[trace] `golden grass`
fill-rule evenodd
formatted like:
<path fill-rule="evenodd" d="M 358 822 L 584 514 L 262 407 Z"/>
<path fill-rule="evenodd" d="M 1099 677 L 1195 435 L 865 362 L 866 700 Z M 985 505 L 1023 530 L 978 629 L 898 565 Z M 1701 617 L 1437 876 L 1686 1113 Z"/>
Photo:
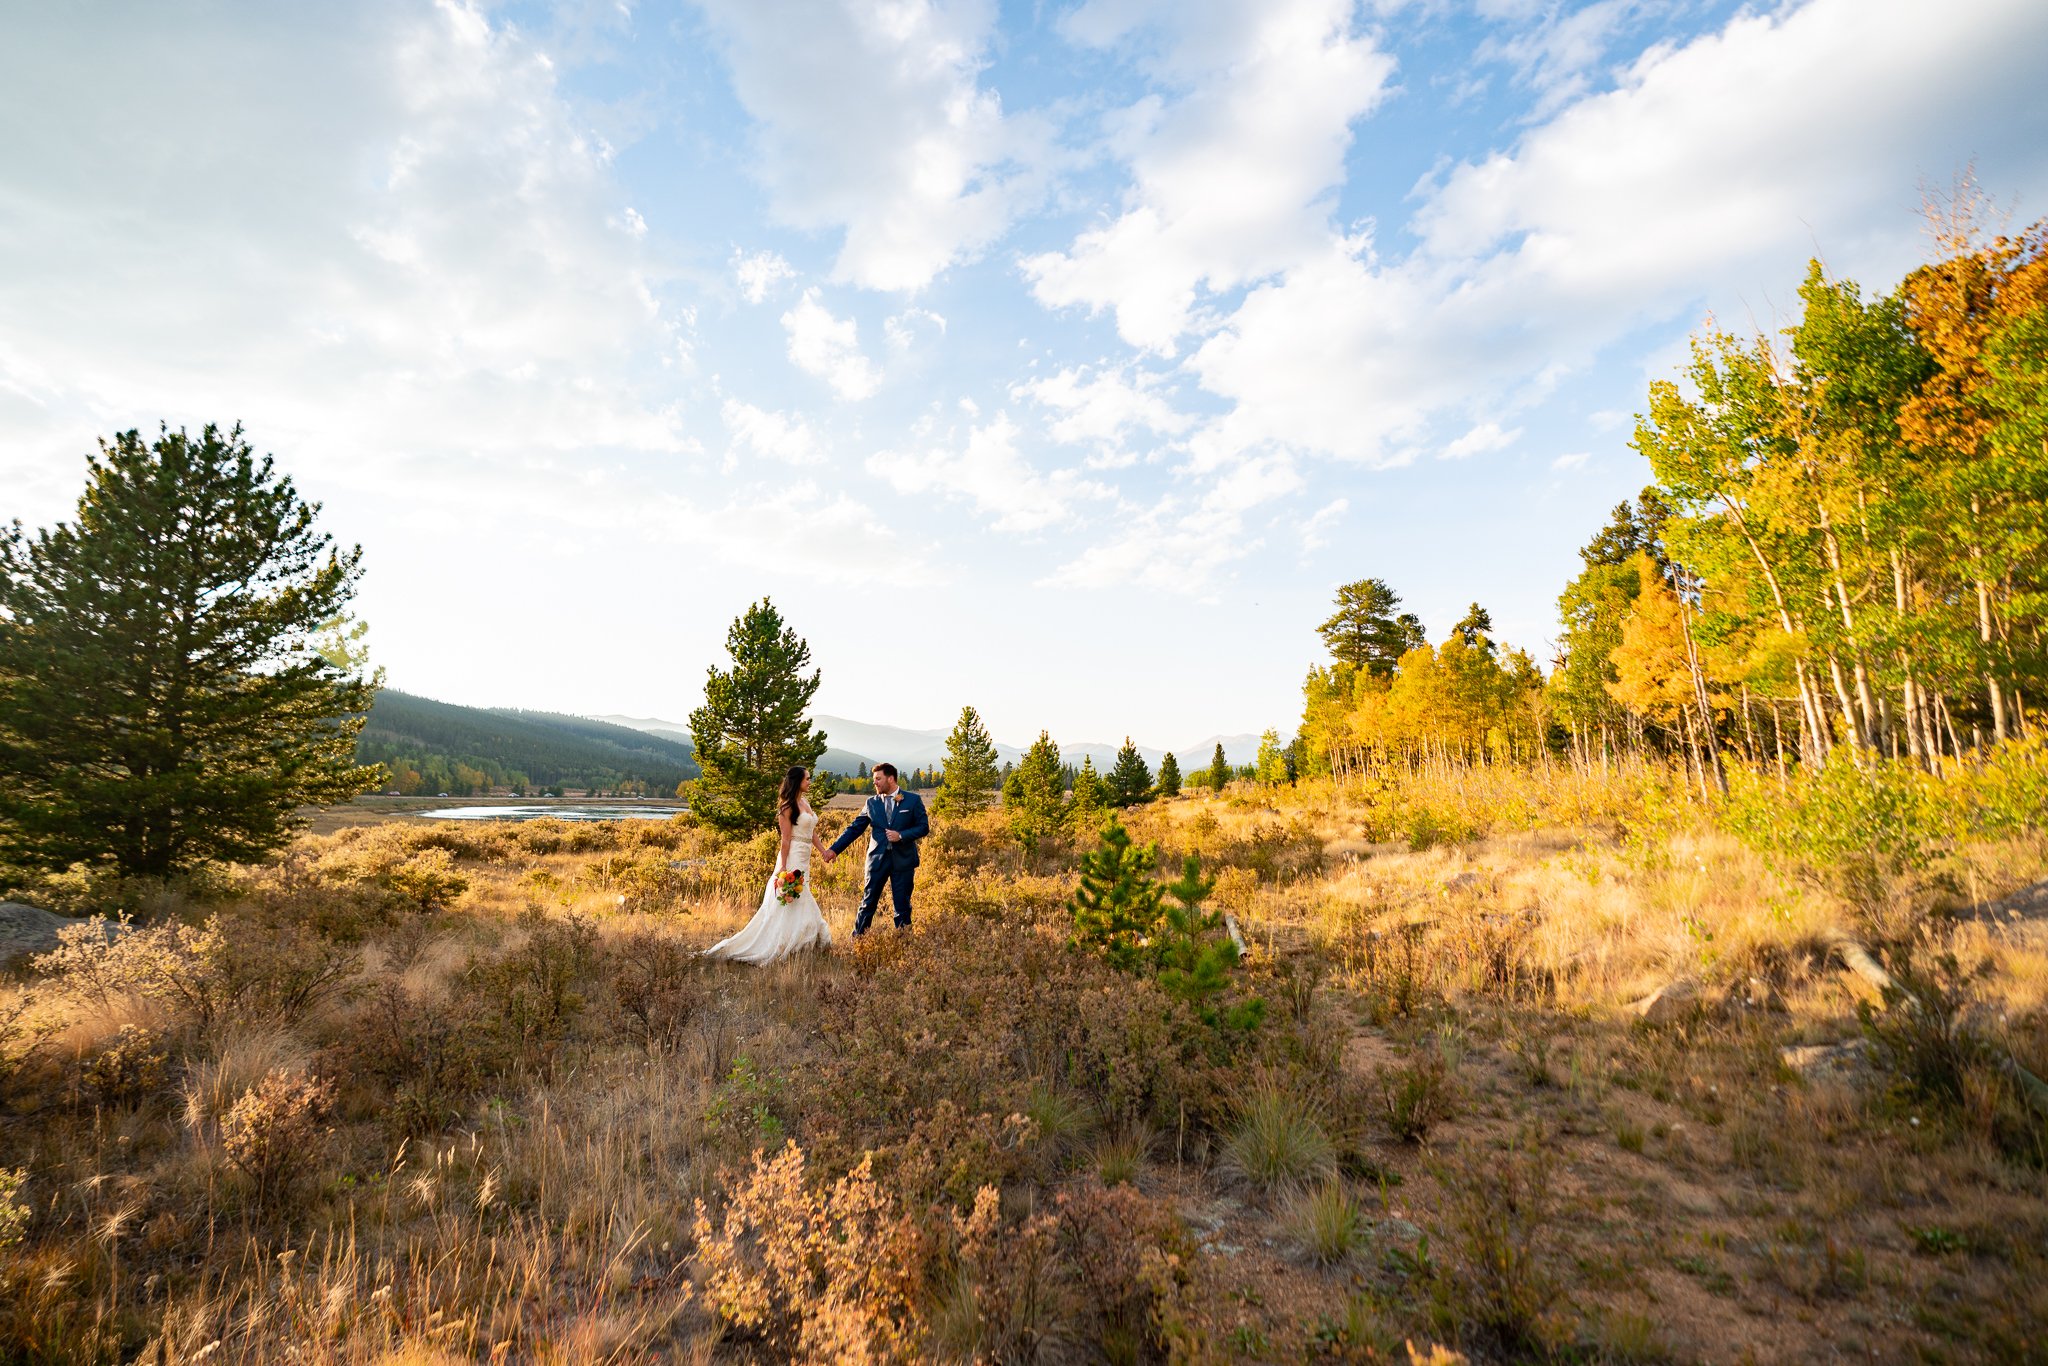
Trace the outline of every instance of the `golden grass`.
<path fill-rule="evenodd" d="M 1 1352 L 87 1360 L 377 1362 L 759 1360 L 779 1350 L 711 1290 L 694 1205 L 719 1218 L 757 1153 L 802 1145 L 815 1194 L 875 1153 L 874 1228 L 913 1228 L 918 1285 L 880 1321 L 833 1269 L 814 1297 L 895 1353 L 1232 1356 L 1461 1337 L 1458 1304 L 1588 1355 L 1664 1351 L 1683 1359 L 1821 1359 L 1842 1350 L 2011 1357 L 2045 1315 L 2041 1164 L 2013 1148 L 2007 1100 L 1942 1108 L 1884 1083 L 1786 1075 L 1780 1046 L 1855 1037 L 1857 995 L 1822 947 L 1855 909 L 1746 847 L 1651 772 L 1591 777 L 1484 771 L 1409 787 L 1196 797 L 1126 813 L 1137 839 L 1202 856 L 1253 948 L 1238 980 L 1268 999 L 1268 1020 L 1248 1043 L 1218 1043 L 1146 981 L 1121 977 L 1064 944 L 1072 843 L 1024 855 L 991 817 L 946 822 L 921 871 L 918 934 L 848 943 L 858 868 L 850 858 L 816 874 L 836 948 L 756 972 L 689 960 L 751 915 L 767 873 L 762 849 L 675 824 L 463 830 L 393 821 L 304 838 L 280 864 L 235 876 L 224 921 L 238 971 L 287 972 L 305 929 L 360 950 L 344 989 L 287 1019 L 265 1012 L 277 993 L 221 991 L 219 1016 L 201 1024 L 163 996 L 81 1001 L 34 981 L 4 989 L 62 1027 L 8 1074 L 0 1135 L 26 1171 L 24 1238 L 0 1258 Z M 221 1121 L 269 1075 L 331 1078 L 336 1106 L 279 1207 L 226 1155 Z M 1975 1016 L 2027 1058 L 2048 1038 L 2048 940 L 2026 927 L 1963 919 L 1942 942 L 1993 964 Z M 1911 911 L 1929 926 L 2043 876 L 2039 835 L 1970 842 L 1945 857 L 1946 887 L 1915 881 Z M 1529 1224 L 1489 1223 L 1445 1183 L 1451 1151 L 1467 1174 L 1543 1133 L 1555 1197 Z M 84 1080 L 127 1027 L 160 1036 L 167 1070 L 139 1095 Z M 1392 1131 L 1385 1086 L 1437 1059 L 1456 1101 Z M 423 858 L 467 884 L 444 910 L 393 911 L 390 873 Z M 1679 977 L 1699 983 L 1700 1012 L 1667 1029 L 1635 1024 L 1627 1003 Z M 1471 1271 L 1504 1246 L 1563 1297 L 1531 1307 Z M 731 1288 L 770 1283 L 744 1239 L 721 1252 Z M 832 1331 L 779 1281 L 790 1342 Z M 1404 1224 L 1429 1234 L 1434 1261 L 1405 1252 Z M 1898 1302 L 1949 1306 L 1891 1325 Z"/>

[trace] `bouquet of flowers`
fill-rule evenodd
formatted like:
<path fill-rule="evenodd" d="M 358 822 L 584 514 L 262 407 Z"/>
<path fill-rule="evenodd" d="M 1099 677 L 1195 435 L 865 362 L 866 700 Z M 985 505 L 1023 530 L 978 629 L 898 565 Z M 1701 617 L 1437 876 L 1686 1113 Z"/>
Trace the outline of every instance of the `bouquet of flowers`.
<path fill-rule="evenodd" d="M 794 901 L 801 895 L 804 884 L 804 872 L 799 869 L 791 869 L 778 874 L 774 884 L 776 899 L 781 904 L 788 904 Z"/>

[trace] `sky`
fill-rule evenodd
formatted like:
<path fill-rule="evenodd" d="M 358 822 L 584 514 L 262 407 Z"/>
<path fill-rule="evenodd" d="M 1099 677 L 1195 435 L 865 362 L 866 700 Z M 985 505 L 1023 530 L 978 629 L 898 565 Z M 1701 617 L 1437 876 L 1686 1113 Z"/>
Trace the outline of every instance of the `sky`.
<path fill-rule="evenodd" d="M 367 565 L 356 607 L 391 685 L 453 702 L 682 718 L 740 611 L 767 595 L 808 641 L 823 675 L 817 710 L 889 725 L 942 726 L 972 703 L 997 735 L 1186 745 L 1207 735 L 1291 729 L 1337 584 L 1383 577 L 1439 639 L 1476 599 L 1507 641 L 1549 659 L 1557 596 L 1610 507 L 1649 479 L 1628 442 L 1649 381 L 1673 375 L 1705 318 L 1742 331 L 1783 327 L 1808 260 L 1884 289 L 1925 256 L 1921 203 L 1967 171 L 2015 226 L 2048 215 L 2048 5 L 2036 0 L 1592 0 L 1039 0 L 356 1 L 318 6 L 211 0 L 6 4 L 0 107 L 0 517 L 43 526 L 71 514 L 95 440 L 126 429 L 242 422 Z"/>

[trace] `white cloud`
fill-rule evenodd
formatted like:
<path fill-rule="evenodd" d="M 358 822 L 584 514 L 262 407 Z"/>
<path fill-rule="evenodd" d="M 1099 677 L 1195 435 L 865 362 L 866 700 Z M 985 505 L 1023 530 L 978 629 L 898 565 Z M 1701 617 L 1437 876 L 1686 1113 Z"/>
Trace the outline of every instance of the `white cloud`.
<path fill-rule="evenodd" d="M 1440 454 L 1442 459 L 1462 459 L 1473 455 L 1495 452 L 1511 445 L 1522 435 L 1522 429 L 1503 430 L 1498 423 L 1489 421 L 1476 425 L 1444 447 Z"/>
<path fill-rule="evenodd" d="M 1147 372 L 1099 371 L 1091 374 L 1089 366 L 1076 366 L 1012 386 L 1012 397 L 1029 399 L 1055 414 L 1045 429 L 1054 440 L 1068 444 L 1090 444 L 1119 449 L 1130 434 L 1140 429 L 1171 437 L 1187 431 L 1195 419 L 1177 410 L 1158 392 L 1165 384 L 1160 376 Z"/>
<path fill-rule="evenodd" d="M 1350 509 L 1348 499 L 1338 498 L 1315 513 L 1300 528 L 1300 548 L 1304 554 L 1325 548 L 1329 543 L 1329 533 Z"/>
<path fill-rule="evenodd" d="M 1741 13 L 1715 34 L 1645 53 L 1610 92 L 1574 101 L 1507 151 L 1455 167 L 1421 192 L 1420 247 L 1402 260 L 1381 261 L 1367 233 L 1327 237 L 1322 253 L 1253 288 L 1186 364 L 1206 389 L 1234 404 L 1230 412 L 1189 439 L 1198 464 L 1210 467 L 1273 444 L 1378 464 L 1402 462 L 1444 422 L 1517 410 L 1635 328 L 1680 320 L 1706 302 L 1734 313 L 1796 283 L 1799 259 L 1819 247 L 1837 270 L 1885 282 L 1908 270 L 1922 251 L 1912 167 L 1939 180 L 1974 157 L 1986 182 L 2048 191 L 2048 103 L 2035 98 L 2038 52 L 2048 45 L 2048 8 L 2027 0 L 1993 0 L 1935 11 L 1912 0 L 1811 0 L 1767 14 Z"/>
<path fill-rule="evenodd" d="M 824 379 L 843 398 L 858 400 L 870 397 L 880 385 L 881 373 L 859 348 L 857 323 L 851 319 L 838 319 L 824 305 L 816 288 L 806 290 L 797 304 L 780 319 L 787 335 L 787 352 L 791 361 L 806 372 Z"/>
<path fill-rule="evenodd" d="M 1002 412 L 988 423 L 973 427 L 956 450 L 942 446 L 915 453 L 879 452 L 867 461 L 867 472 L 888 482 L 898 493 L 910 496 L 937 494 L 967 500 L 1001 532 L 1026 532 L 1042 530 L 1070 519 L 1079 500 L 1107 498 L 1111 491 L 1070 471 L 1038 472 L 1017 452 L 1018 427 Z"/>
<path fill-rule="evenodd" d="M 1556 471 L 1576 470 L 1584 467 L 1590 459 L 1590 452 L 1575 452 L 1558 455 L 1552 462 L 1551 468 Z"/>
<path fill-rule="evenodd" d="M 912 350 L 922 339 L 944 335 L 947 325 L 944 317 L 932 311 L 916 307 L 910 307 L 884 321 L 884 334 L 892 351 L 905 352 Z"/>
<path fill-rule="evenodd" d="M 482 477 L 560 452 L 605 448 L 676 453 L 690 448 L 673 397 L 673 371 L 689 338 L 684 316 L 663 301 L 603 152 L 561 97 L 552 63 L 523 39 L 464 3 L 430 7 L 384 1 L 295 12 L 293 25 L 210 8 L 143 7 L 113 24 L 90 6 L 36 6 L 13 16 L 0 55 L 0 142 L 9 147 L 0 200 L 0 393 L 33 394 L 28 407 L 0 408 L 0 484 L 15 485 L 17 464 L 49 466 L 61 454 L 66 485 L 94 435 L 138 424 L 245 420 L 252 436 L 313 487 L 389 488 L 436 459 L 462 458 Z"/>
<path fill-rule="evenodd" d="M 738 97 L 758 126 L 758 171 L 779 218 L 795 227 L 844 229 L 835 278 L 869 288 L 914 290 L 995 239 L 1042 190 L 1046 135 L 1039 122 L 1005 117 L 998 94 L 979 84 L 998 14 L 992 0 L 825 0 L 800 11 L 743 0 L 699 0 L 723 46 Z"/>
<path fill-rule="evenodd" d="M 728 397 L 721 406 L 721 418 L 732 439 L 734 453 L 743 450 L 758 457 L 798 465 L 820 463 L 826 455 L 823 446 L 810 426 L 801 416 L 767 410 Z"/>
<path fill-rule="evenodd" d="M 760 304 L 779 283 L 796 278 L 797 273 L 787 260 L 771 250 L 762 250 L 750 254 L 735 249 L 731 259 L 731 267 L 743 298 L 751 304 Z"/>
<path fill-rule="evenodd" d="M 1032 255 L 1023 265 L 1042 304 L 1114 310 L 1119 334 L 1130 344 L 1164 356 L 1175 353 L 1181 336 L 1197 326 L 1204 298 L 1277 273 L 1320 251 L 1326 236 L 1327 194 L 1342 181 L 1352 122 L 1380 102 L 1395 64 L 1369 37 L 1353 33 L 1353 0 L 1214 0 L 1156 9 L 1096 0 L 1067 17 L 1063 27 L 1077 42 L 1104 47 L 1151 35 L 1163 46 L 1148 62 L 1156 79 L 1178 96 L 1148 94 L 1109 119 L 1108 145 L 1132 170 L 1122 213 L 1108 224 L 1082 233 L 1066 251 Z"/>
<path fill-rule="evenodd" d="M 1264 540 L 1246 532 L 1246 513 L 1300 490 L 1304 484 L 1292 460 L 1280 454 L 1240 461 L 1213 478 L 1199 500 L 1171 494 L 1150 508 L 1119 507 L 1116 527 L 1109 539 L 1090 546 L 1041 582 L 1055 587 L 1102 588 L 1136 585 L 1179 595 L 1200 597 L 1210 592 L 1223 568 L 1262 549 Z"/>

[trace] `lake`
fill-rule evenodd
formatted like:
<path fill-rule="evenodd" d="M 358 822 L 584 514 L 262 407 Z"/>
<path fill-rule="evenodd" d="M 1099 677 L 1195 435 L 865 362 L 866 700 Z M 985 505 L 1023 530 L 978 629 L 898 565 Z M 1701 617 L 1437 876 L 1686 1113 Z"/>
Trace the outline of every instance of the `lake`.
<path fill-rule="evenodd" d="M 570 821 L 599 821 L 634 819 L 651 820 L 666 819 L 683 813 L 686 808 L 618 805 L 587 805 L 565 804 L 530 805 L 501 804 L 451 807 L 418 813 L 424 818 L 451 820 L 493 820 L 520 821 L 548 818 Z"/>

